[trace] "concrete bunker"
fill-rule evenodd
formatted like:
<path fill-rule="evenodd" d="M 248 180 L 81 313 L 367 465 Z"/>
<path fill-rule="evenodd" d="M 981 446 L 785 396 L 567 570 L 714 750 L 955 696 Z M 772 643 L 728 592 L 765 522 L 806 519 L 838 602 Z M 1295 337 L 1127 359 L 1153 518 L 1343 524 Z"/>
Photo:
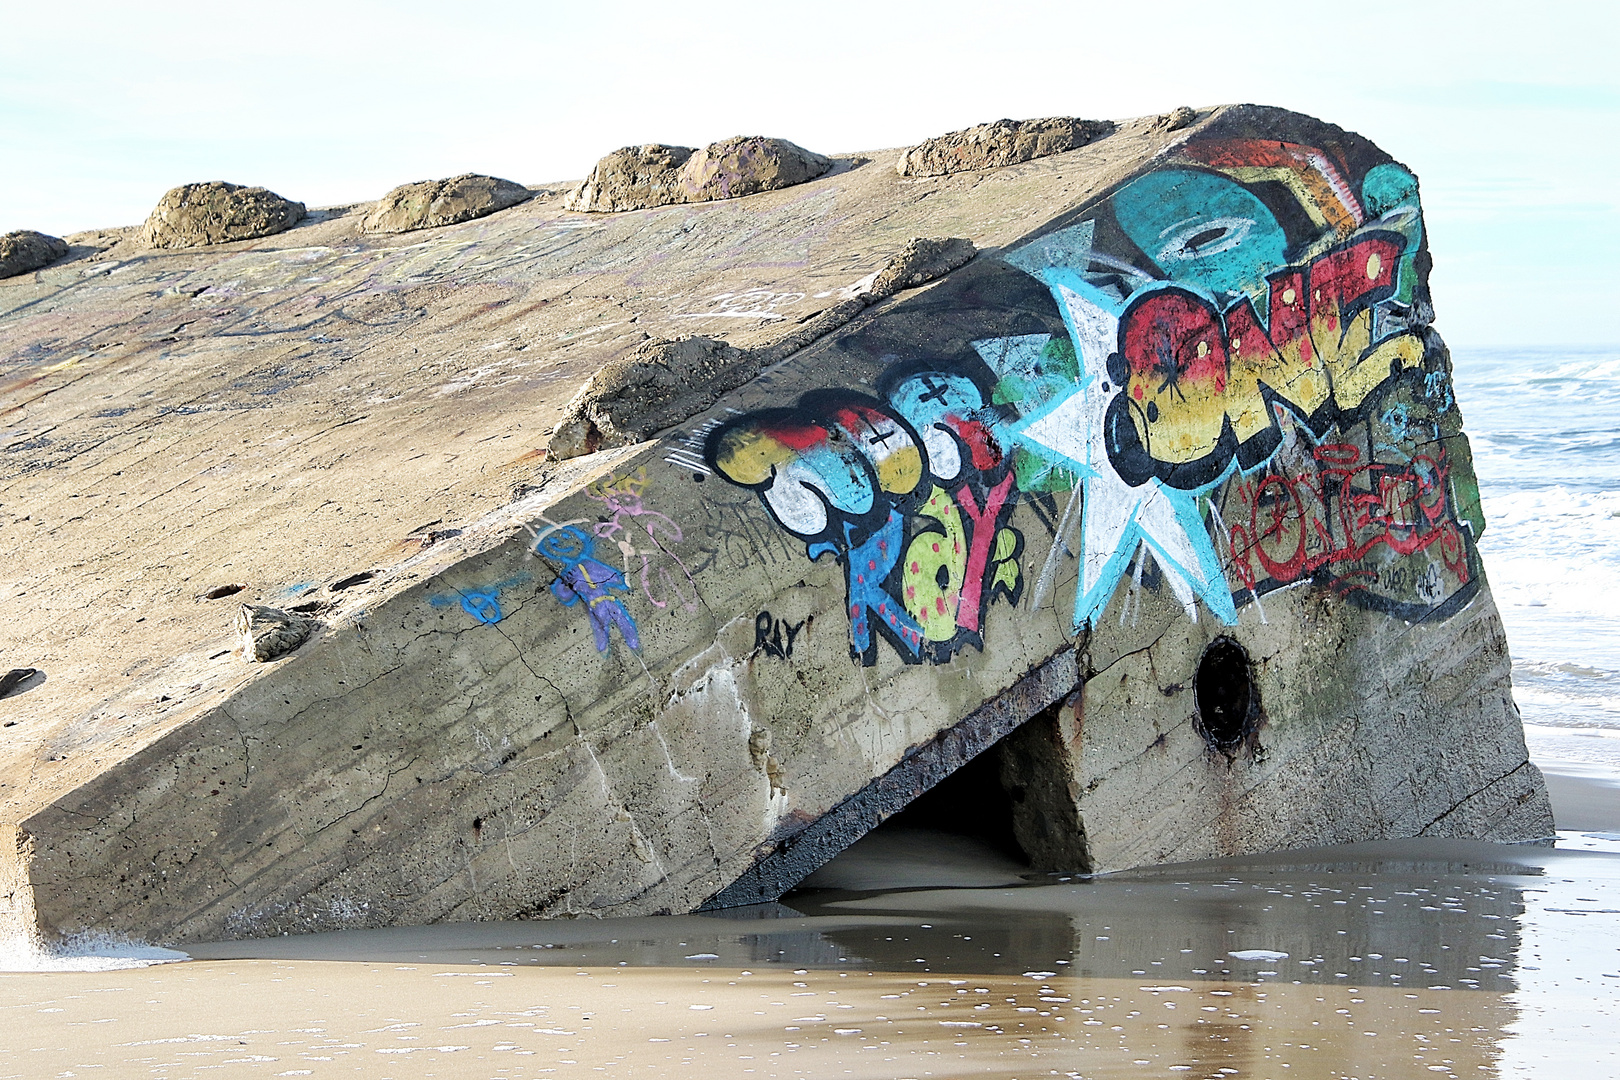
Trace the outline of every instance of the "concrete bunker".
<path fill-rule="evenodd" d="M 581 221 L 545 192 L 506 212 L 392 247 L 332 217 L 288 237 L 241 250 L 144 251 L 125 274 L 62 282 L 50 323 L 6 322 L 45 358 L 60 323 L 116 310 L 98 390 L 133 403 L 210 395 L 228 354 L 244 371 L 215 401 L 217 425 L 87 405 L 71 365 L 42 368 L 27 424 L 54 440 L 37 476 L 81 460 L 161 492 L 185 489 L 172 469 L 229 469 L 214 535 L 190 527 L 190 557 L 247 589 L 208 603 L 165 547 L 205 502 L 163 494 L 126 511 L 88 507 L 60 481 L 39 516 L 62 524 L 28 593 L 55 595 L 50 681 L 2 699 L 21 718 L 3 749 L 7 828 L 0 893 L 50 931 L 90 928 L 176 942 L 460 920 L 637 915 L 768 901 L 932 789 L 994 774 L 1030 865 L 1093 871 L 1416 834 L 1530 840 L 1551 831 L 1550 809 L 1512 707 L 1507 650 L 1477 552 L 1485 522 L 1426 282 L 1430 263 L 1415 176 L 1359 135 L 1282 110 L 1235 105 L 1178 128 L 1142 117 L 1083 147 L 1009 166 L 994 184 L 855 166 L 732 200 Z M 581 385 L 636 356 L 633 398 L 672 387 L 633 321 L 668 340 L 700 331 L 716 364 L 758 358 L 756 377 L 704 387 L 695 404 L 623 427 L 637 441 L 563 459 L 544 447 Z M 28 599 L 0 624 L 0 645 L 20 663 L 44 625 Z M 262 372 L 238 343 L 274 309 L 281 320 L 250 339 L 308 359 Z M 152 459 L 123 437 L 152 423 L 187 450 Z M 522 361 L 496 380 L 468 359 L 493 342 Z M 117 573 L 135 590 L 113 619 L 95 582 Z M 49 271 L 0 286 L 0 303 L 52 287 Z M 144 529 L 152 545 L 107 551 L 111 528 Z M 271 432 L 261 408 L 272 389 L 288 432 Z M 216 295 L 237 279 L 254 282 L 251 302 Z M 309 483 L 269 485 L 285 458 Z M 230 610 L 243 618 L 240 652 L 226 636 Z"/>

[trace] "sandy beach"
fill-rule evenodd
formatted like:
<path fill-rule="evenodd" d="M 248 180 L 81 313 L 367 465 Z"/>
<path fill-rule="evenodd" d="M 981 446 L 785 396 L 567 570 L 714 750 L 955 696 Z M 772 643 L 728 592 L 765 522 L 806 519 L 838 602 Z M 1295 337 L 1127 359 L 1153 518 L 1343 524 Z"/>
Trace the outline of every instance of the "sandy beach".
<path fill-rule="evenodd" d="M 1413 839 L 1154 868 L 1095 878 L 1020 874 L 1017 864 L 965 837 L 875 832 L 781 904 L 694 916 L 441 925 L 194 946 L 191 961 L 100 971 L 37 970 L 0 973 L 0 1078 L 87 1075 L 181 1077 L 226 1075 L 504 1078 L 583 1075 L 731 1077 L 1261 1077 L 1606 1076 L 1620 1069 L 1611 1034 L 1620 1008 L 1620 773 L 1589 763 L 1545 762 L 1562 830 L 1557 847 Z M 77 959 L 36 957 L 38 967 L 130 963 L 131 950 L 103 944 L 99 961 L 81 944 Z"/>
<path fill-rule="evenodd" d="M 15 1076 L 62 1076 L 105 1067 L 111 1075 L 203 1076 L 220 1069 L 280 1076 L 513 1077 L 593 1073 L 687 1077 L 1120 1076 L 1398 1076 L 1429 1072 L 1471 1077 L 1491 1068 L 1502 1031 L 1516 1012 L 1510 994 L 1318 985 L 1082 979 L 1050 975 L 915 979 L 896 973 L 714 969 L 479 969 L 320 962 L 216 961 L 153 970 L 0 981 L 0 1005 L 9 1016 L 3 1056 Z"/>

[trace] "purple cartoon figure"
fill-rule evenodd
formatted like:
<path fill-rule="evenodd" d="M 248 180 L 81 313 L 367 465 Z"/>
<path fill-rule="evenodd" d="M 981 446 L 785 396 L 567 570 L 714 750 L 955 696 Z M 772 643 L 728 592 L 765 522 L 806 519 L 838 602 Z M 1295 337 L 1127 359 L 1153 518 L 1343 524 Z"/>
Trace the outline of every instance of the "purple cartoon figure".
<path fill-rule="evenodd" d="M 602 653 L 608 650 L 612 626 L 617 627 L 626 644 L 633 649 L 639 649 L 639 637 L 636 624 L 613 591 L 629 593 L 628 585 L 620 572 L 593 558 L 594 541 L 587 533 L 572 524 L 547 529 L 538 535 L 533 548 L 535 553 L 558 567 L 558 577 L 550 586 L 552 593 L 565 606 L 583 605 L 592 627 L 596 649 Z"/>

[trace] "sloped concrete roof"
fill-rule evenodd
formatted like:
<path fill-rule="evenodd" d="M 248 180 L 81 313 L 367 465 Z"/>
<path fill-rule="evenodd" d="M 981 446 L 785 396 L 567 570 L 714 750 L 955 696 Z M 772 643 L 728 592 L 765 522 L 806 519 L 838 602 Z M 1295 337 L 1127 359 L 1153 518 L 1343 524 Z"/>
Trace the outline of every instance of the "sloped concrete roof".
<path fill-rule="evenodd" d="M 382 579 L 335 591 L 330 586 L 362 572 L 412 565 L 393 588 L 514 527 L 499 510 L 555 472 L 540 449 L 570 398 L 595 371 L 647 341 L 701 333 L 747 348 L 774 343 L 842 300 L 916 236 L 959 236 L 992 251 L 1104 190 L 1204 124 L 1173 131 L 1146 117 L 1076 151 L 991 171 L 915 179 L 895 174 L 896 149 L 837 156 L 829 174 L 799 187 L 723 202 L 605 215 L 563 211 L 566 184 L 543 186 L 533 200 L 477 222 L 391 237 L 360 233 L 367 204 L 313 211 L 297 228 L 264 240 L 174 252 L 139 248 L 133 227 L 77 235 L 69 259 L 0 285 L 0 553 L 10 570 L 0 609 L 0 666 L 39 668 L 45 676 L 0 703 L 0 815 L 14 823 L 237 692 L 263 672 L 234 654 L 231 621 L 239 601 L 283 606 L 319 602 L 327 625 L 358 626 Z M 610 464 L 582 459 L 575 473 Z"/>

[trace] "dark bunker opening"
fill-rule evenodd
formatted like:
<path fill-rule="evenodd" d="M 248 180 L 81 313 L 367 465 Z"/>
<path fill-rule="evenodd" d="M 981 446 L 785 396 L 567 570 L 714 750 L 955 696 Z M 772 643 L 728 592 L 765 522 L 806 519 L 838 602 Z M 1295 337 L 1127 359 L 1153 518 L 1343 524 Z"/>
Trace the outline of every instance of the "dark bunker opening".
<path fill-rule="evenodd" d="M 879 839 L 922 833 L 967 839 L 1034 871 L 1086 872 L 1091 867 L 1082 826 L 1069 789 L 1069 763 L 1058 723 L 1060 710 L 1073 706 L 1061 702 L 1044 709 L 927 790 L 868 834 Z"/>
<path fill-rule="evenodd" d="M 883 823 L 877 831 L 907 829 L 940 832 L 974 839 L 1020 862 L 1030 861 L 1018 841 L 1013 818 L 1013 794 L 1002 785 L 999 748 L 998 744 L 973 759 Z"/>

